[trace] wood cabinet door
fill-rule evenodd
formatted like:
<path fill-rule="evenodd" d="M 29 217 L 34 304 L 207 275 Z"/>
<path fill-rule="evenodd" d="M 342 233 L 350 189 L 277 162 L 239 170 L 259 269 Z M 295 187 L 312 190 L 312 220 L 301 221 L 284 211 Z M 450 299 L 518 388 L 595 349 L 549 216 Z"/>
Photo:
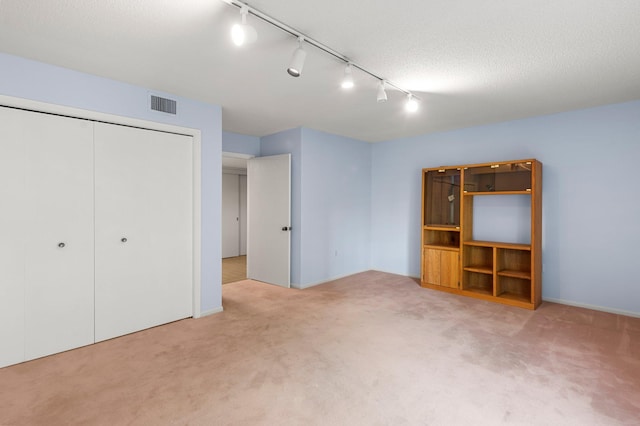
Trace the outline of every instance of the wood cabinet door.
<path fill-rule="evenodd" d="M 458 288 L 459 276 L 459 255 L 457 251 L 441 250 L 440 259 L 440 285 L 452 288 Z"/>
<path fill-rule="evenodd" d="M 423 278 L 426 283 L 434 285 L 440 285 L 441 276 L 440 270 L 440 266 L 441 250 L 428 248 L 425 248 L 424 251 L 423 267 L 424 269 L 423 274 Z"/>
<path fill-rule="evenodd" d="M 425 248 L 423 262 L 423 281 L 432 285 L 436 285 L 453 288 L 458 288 L 459 266 L 459 258 L 458 251 L 446 250 L 431 248 Z"/>

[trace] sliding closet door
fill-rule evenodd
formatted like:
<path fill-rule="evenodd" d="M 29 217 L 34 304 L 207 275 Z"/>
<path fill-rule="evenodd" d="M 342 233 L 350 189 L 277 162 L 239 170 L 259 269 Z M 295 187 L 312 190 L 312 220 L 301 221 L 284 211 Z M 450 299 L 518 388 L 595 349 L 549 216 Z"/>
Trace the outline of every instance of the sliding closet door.
<path fill-rule="evenodd" d="M 95 123 L 95 224 L 96 228 L 95 301 L 95 320 L 96 342 L 187 317 L 192 314 L 192 137 L 99 123 Z"/>
<path fill-rule="evenodd" d="M 21 111 L 0 107 L 0 199 L 2 203 L 0 210 L 0 338 L 2 349 L 0 353 L 0 367 L 24 361 L 24 284 L 25 236 L 27 228 L 24 212 L 26 204 L 26 145 L 22 141 L 23 126 Z"/>
<path fill-rule="evenodd" d="M 93 208 L 93 122 L 39 113 L 25 112 L 26 117 L 23 139 L 27 146 L 27 179 L 28 207 L 25 212 L 28 223 L 26 260 L 25 315 L 25 359 L 31 359 L 94 343 L 93 278 L 94 273 Z"/>

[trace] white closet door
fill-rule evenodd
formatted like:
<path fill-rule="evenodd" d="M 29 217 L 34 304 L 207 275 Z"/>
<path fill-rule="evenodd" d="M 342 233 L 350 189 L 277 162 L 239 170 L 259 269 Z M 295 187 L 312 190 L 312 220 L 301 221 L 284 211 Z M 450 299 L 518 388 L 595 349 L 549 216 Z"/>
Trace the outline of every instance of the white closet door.
<path fill-rule="evenodd" d="M 94 343 L 93 278 L 94 273 L 93 208 L 93 123 L 88 121 L 38 113 L 24 112 L 24 127 L 22 138 L 27 147 L 26 178 L 27 207 L 24 212 L 29 225 L 26 235 L 25 288 L 25 356 L 27 360 Z"/>
<path fill-rule="evenodd" d="M 192 308 L 192 137 L 106 124 L 95 123 L 95 224 L 96 228 L 95 309 L 96 342 L 191 316 Z"/>
<path fill-rule="evenodd" d="M 0 197 L 2 204 L 0 211 L 0 320 L 0 367 L 93 343 L 93 168 L 92 122 L 6 108 L 0 108 Z"/>
<path fill-rule="evenodd" d="M 0 197 L 1 203 L 0 216 L 0 340 L 2 349 L 0 351 L 0 367 L 24 361 L 24 291 L 25 279 L 24 272 L 26 223 L 24 214 L 26 203 L 26 145 L 22 141 L 23 126 L 22 121 L 22 111 L 0 107 Z"/>

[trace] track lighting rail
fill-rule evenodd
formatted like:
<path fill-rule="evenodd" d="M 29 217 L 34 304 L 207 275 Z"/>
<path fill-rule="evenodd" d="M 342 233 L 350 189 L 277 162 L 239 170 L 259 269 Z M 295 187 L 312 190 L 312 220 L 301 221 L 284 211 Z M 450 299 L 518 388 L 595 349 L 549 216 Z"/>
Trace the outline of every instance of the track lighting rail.
<path fill-rule="evenodd" d="M 305 43 L 313 46 L 318 49 L 323 51 L 341 61 L 380 81 L 383 81 L 387 87 L 391 87 L 411 97 L 417 101 L 421 99 L 409 91 L 380 76 L 335 50 L 328 46 L 312 38 L 300 31 L 243 2 L 235 0 L 221 0 L 226 3 L 241 9 L 245 7 L 248 13 L 277 28 L 299 39 L 302 37 Z"/>

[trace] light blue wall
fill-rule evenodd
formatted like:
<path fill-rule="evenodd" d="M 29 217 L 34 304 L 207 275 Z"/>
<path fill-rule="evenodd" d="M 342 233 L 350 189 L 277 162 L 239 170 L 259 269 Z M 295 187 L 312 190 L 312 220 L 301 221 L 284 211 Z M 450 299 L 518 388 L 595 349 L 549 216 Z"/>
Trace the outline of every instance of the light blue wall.
<path fill-rule="evenodd" d="M 291 284 L 295 287 L 300 287 L 301 279 L 301 244 L 302 226 L 301 207 L 302 139 L 302 128 L 295 128 L 271 135 L 262 137 L 260 141 L 261 145 L 261 156 L 276 155 L 290 153 L 292 173 L 291 180 L 291 259 Z"/>
<path fill-rule="evenodd" d="M 524 158 L 536 158 L 543 163 L 543 298 L 640 314 L 640 287 L 637 283 L 637 260 L 640 237 L 640 202 L 638 195 L 638 160 L 640 156 L 640 101 L 626 103 L 385 142 L 372 145 L 372 268 L 412 276 L 419 276 L 420 262 L 420 212 L 421 168 Z"/>
<path fill-rule="evenodd" d="M 302 223 L 301 286 L 305 287 L 347 275 L 368 270 L 370 266 L 371 196 L 371 144 L 353 139 L 304 128 L 302 133 L 302 201 L 301 209 Z"/>
<path fill-rule="evenodd" d="M 365 142 L 304 128 L 296 128 L 261 138 L 261 156 L 292 153 L 292 231 L 291 282 L 293 287 L 303 288 L 335 278 L 369 269 L 370 262 L 371 200 L 371 145 Z"/>
<path fill-rule="evenodd" d="M 225 152 L 245 154 L 253 156 L 260 156 L 261 149 L 260 144 L 260 138 L 258 137 L 223 131 L 222 134 L 222 151 Z"/>
<path fill-rule="evenodd" d="M 197 129 L 201 130 L 202 152 L 202 178 L 201 189 L 202 211 L 201 308 L 204 313 L 221 308 L 221 264 L 220 230 L 221 212 L 220 206 L 221 194 L 221 108 L 215 105 L 211 105 L 103 78 L 0 53 L 0 94 L 116 115 Z M 149 97 L 150 93 L 168 97 L 177 100 L 177 112 L 175 116 L 149 110 Z"/>

